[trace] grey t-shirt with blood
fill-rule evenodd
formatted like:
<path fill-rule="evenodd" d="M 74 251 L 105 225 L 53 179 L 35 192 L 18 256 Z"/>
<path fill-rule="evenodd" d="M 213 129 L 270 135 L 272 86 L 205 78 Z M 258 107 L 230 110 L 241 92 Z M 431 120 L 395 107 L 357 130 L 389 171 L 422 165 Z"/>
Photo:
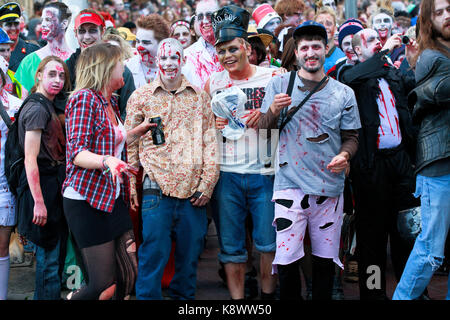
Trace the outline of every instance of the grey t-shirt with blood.
<path fill-rule="evenodd" d="M 305 194 L 320 195 L 332 197 L 340 196 L 344 187 L 344 173 L 336 174 L 328 170 L 327 166 L 335 155 L 339 153 L 341 145 L 341 130 L 355 130 L 361 127 L 355 95 L 351 88 L 335 80 L 330 78 L 324 88 L 313 94 L 285 127 L 281 133 L 278 148 L 278 157 L 276 167 L 274 190 L 296 189 L 300 188 Z M 266 88 L 266 92 L 261 109 L 261 113 L 266 113 L 273 101 L 276 94 L 281 93 L 286 93 L 289 81 L 290 72 L 285 74 L 272 78 Z M 299 104 L 309 92 L 303 92 L 298 87 L 305 87 L 298 74 L 295 79 L 294 88 L 291 96 L 293 103 L 289 106 L 289 110 Z"/>

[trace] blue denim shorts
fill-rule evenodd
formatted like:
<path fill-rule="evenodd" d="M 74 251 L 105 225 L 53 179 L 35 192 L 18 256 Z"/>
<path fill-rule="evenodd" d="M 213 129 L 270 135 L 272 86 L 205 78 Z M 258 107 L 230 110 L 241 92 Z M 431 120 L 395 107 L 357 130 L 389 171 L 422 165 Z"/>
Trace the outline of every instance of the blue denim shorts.
<path fill-rule="evenodd" d="M 274 217 L 274 205 L 272 201 L 274 176 L 255 174 L 242 174 L 226 172 L 221 171 L 219 180 L 215 188 L 212 198 L 212 206 L 214 219 L 218 233 L 220 249 L 219 260 L 223 263 L 244 263 L 247 261 L 246 238 L 246 232 L 245 223 L 247 215 L 251 215 L 253 228 L 252 233 L 252 237 L 256 249 L 261 252 L 274 252 L 276 244 L 276 234 L 275 229 L 272 225 Z"/>

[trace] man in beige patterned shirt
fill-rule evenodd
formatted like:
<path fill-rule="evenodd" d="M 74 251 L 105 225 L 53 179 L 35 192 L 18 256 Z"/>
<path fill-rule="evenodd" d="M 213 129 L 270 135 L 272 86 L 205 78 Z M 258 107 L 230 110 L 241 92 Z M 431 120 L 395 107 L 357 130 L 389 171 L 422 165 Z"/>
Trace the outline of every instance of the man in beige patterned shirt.
<path fill-rule="evenodd" d="M 207 222 L 205 205 L 208 203 L 219 175 L 218 151 L 214 117 L 210 107 L 210 99 L 207 93 L 191 85 L 180 72 L 185 60 L 181 44 L 176 39 L 165 39 L 159 44 L 158 53 L 159 76 L 152 82 L 136 90 L 128 100 L 125 128 L 129 130 L 154 117 L 161 117 L 165 143 L 154 145 L 152 135 L 156 129 L 151 130 L 128 145 L 128 160 L 131 165 L 138 166 L 140 162 L 144 169 L 142 212 L 142 232 L 143 240 L 138 252 L 139 261 L 136 288 L 137 299 L 162 299 L 161 284 L 164 268 L 170 255 L 172 238 L 176 243 L 175 256 L 176 265 L 175 273 L 168 290 L 170 297 L 174 299 L 195 299 L 197 262 L 203 248 L 203 244 L 207 229 Z M 135 179 L 131 179 L 131 195 L 133 208 L 138 205 Z"/>

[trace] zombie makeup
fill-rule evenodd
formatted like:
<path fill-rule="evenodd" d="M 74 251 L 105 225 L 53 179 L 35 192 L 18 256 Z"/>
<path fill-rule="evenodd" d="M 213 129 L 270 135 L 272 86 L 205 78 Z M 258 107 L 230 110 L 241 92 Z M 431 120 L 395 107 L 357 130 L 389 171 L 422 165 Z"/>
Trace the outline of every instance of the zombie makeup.
<path fill-rule="evenodd" d="M 323 0 L 322 2 L 324 6 L 328 6 L 332 8 L 335 12 L 337 8 L 336 5 L 336 4 L 334 0 Z"/>
<path fill-rule="evenodd" d="M 19 36 L 20 30 L 20 23 L 18 19 L 16 20 L 18 21 L 10 21 L 2 23 L 2 28 L 8 35 L 10 39 L 11 40 L 15 42 L 17 41 Z"/>
<path fill-rule="evenodd" d="M 243 43 L 239 38 L 236 38 L 231 41 L 220 44 L 216 47 L 216 49 L 220 64 L 230 73 L 243 71 L 248 63 L 247 56 L 251 54 L 247 49 Z"/>
<path fill-rule="evenodd" d="M 9 44 L 0 44 L 0 56 L 1 56 L 8 62 L 10 61 L 11 53 L 11 45 Z"/>
<path fill-rule="evenodd" d="M 78 41 L 79 47 L 83 50 L 95 44 L 100 42 L 102 34 L 101 31 L 101 27 L 100 27 L 93 23 L 85 23 L 81 25 L 80 25 L 76 31 L 76 37 Z"/>
<path fill-rule="evenodd" d="M 64 35 L 64 29 L 59 19 L 59 14 L 58 9 L 50 7 L 44 9 L 42 14 L 41 29 L 42 40 L 52 41 Z"/>
<path fill-rule="evenodd" d="M 297 59 L 298 66 L 310 73 L 315 73 L 321 70 L 325 61 L 325 56 L 326 48 L 321 40 L 302 40 L 298 45 L 298 47 L 295 52 Z"/>
<path fill-rule="evenodd" d="M 141 57 L 142 63 L 149 68 L 156 68 L 156 62 L 157 50 L 159 41 L 155 37 L 155 33 L 153 30 L 149 30 L 138 28 L 136 35 L 136 48 Z"/>
<path fill-rule="evenodd" d="M 362 31 L 360 35 L 361 39 L 361 56 L 359 60 L 364 61 L 371 58 L 374 54 L 378 53 L 382 48 L 382 47 L 378 33 L 374 30 L 372 29 L 366 29 Z"/>
<path fill-rule="evenodd" d="M 263 29 L 270 31 L 272 33 L 274 33 L 275 29 L 281 24 L 281 18 L 276 17 L 272 19 L 271 19 L 268 23 L 264 25 Z"/>
<path fill-rule="evenodd" d="M 320 23 L 321 24 L 325 27 L 327 34 L 327 41 L 331 43 L 334 37 L 336 31 L 336 27 L 335 22 L 333 18 L 330 14 L 321 14 L 316 18 L 316 22 Z"/>
<path fill-rule="evenodd" d="M 61 91 L 64 85 L 65 79 L 65 72 L 63 66 L 59 62 L 55 61 L 48 62 L 40 75 L 38 75 L 39 79 L 38 91 L 42 93 L 52 101 L 56 95 Z"/>
<path fill-rule="evenodd" d="M 163 82 L 171 82 L 178 79 L 181 75 L 181 68 L 184 62 L 183 59 L 183 48 L 179 41 L 171 40 L 164 40 L 160 45 L 158 51 L 158 67 L 160 71 L 160 77 Z"/>
<path fill-rule="evenodd" d="M 353 34 L 350 34 L 343 38 L 341 47 L 343 51 L 347 57 L 347 61 L 353 64 L 358 60 L 358 58 L 353 49 L 352 44 Z"/>
<path fill-rule="evenodd" d="M 174 29 L 172 35 L 172 37 L 176 39 L 180 42 L 183 47 L 183 48 L 187 48 L 191 43 L 191 37 L 189 28 L 188 28 L 184 25 L 177 25 Z"/>
<path fill-rule="evenodd" d="M 393 24 L 393 18 L 388 15 L 384 13 L 379 13 L 373 17 L 372 24 L 373 28 L 378 32 L 381 42 L 385 42 L 391 35 Z"/>
<path fill-rule="evenodd" d="M 198 22 L 199 30 L 201 34 L 205 41 L 211 44 L 215 44 L 215 38 L 211 20 L 213 12 L 219 9 L 216 2 L 212 1 L 202 1 L 197 4 L 196 11 L 196 18 Z"/>
<path fill-rule="evenodd" d="M 119 12 L 124 10 L 124 2 L 121 0 L 115 0 L 114 2 L 114 6 L 115 10 Z"/>

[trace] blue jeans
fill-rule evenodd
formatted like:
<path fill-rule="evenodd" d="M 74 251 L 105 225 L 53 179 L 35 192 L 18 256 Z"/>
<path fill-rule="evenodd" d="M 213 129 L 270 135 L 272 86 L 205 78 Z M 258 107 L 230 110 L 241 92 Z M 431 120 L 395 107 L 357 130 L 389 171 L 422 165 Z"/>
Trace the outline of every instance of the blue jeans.
<path fill-rule="evenodd" d="M 61 241 L 60 239 L 54 249 L 48 249 L 35 245 L 36 253 L 36 272 L 35 285 L 34 300 L 61 300 L 61 285 L 60 264 L 60 247 Z"/>
<path fill-rule="evenodd" d="M 138 275 L 136 283 L 136 298 L 143 300 L 162 300 L 161 283 L 164 270 L 170 256 L 172 240 L 176 242 L 175 255 L 175 273 L 167 291 L 172 299 L 189 300 L 195 299 L 198 259 L 204 247 L 204 239 L 207 229 L 206 207 L 194 207 L 188 199 L 179 199 L 162 195 L 148 195 L 144 193 L 142 207 L 142 231 L 143 241 L 138 250 Z"/>
<path fill-rule="evenodd" d="M 226 172 L 221 171 L 219 180 L 216 185 L 212 199 L 212 204 L 214 219 L 218 232 L 220 249 L 219 260 L 223 263 L 244 263 L 247 261 L 246 238 L 246 230 L 245 223 L 248 213 L 251 214 L 253 226 L 252 236 L 256 249 L 261 252 L 274 252 L 276 245 L 276 234 L 275 229 L 272 225 L 274 217 L 274 204 L 272 201 L 274 176 L 255 174 L 242 174 Z"/>
<path fill-rule="evenodd" d="M 394 293 L 393 300 L 410 300 L 417 299 L 423 292 L 429 283 L 435 271 L 439 268 L 443 261 L 445 244 L 450 224 L 450 175 L 435 177 L 428 177 L 417 175 L 416 184 L 416 197 L 421 196 L 421 208 L 422 230 L 415 242 L 414 247 L 410 255 L 399 283 Z M 446 299 L 450 301 L 450 278 L 449 276 L 448 290 Z"/>

